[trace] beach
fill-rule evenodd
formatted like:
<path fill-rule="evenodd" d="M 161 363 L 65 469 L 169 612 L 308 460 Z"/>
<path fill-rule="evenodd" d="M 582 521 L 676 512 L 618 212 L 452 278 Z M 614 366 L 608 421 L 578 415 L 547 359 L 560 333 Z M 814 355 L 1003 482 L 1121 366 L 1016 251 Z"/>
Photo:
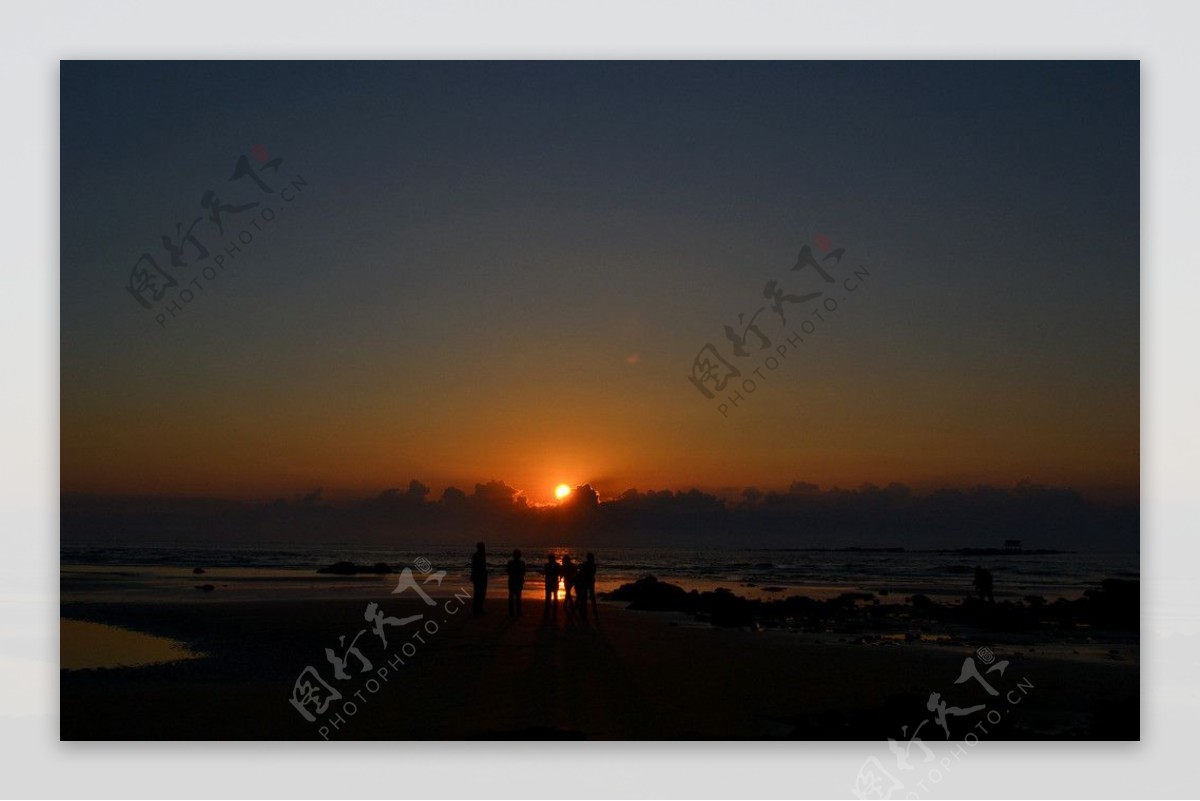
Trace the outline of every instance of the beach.
<path fill-rule="evenodd" d="M 604 601 L 588 618 L 544 615 L 540 581 L 526 583 L 522 617 L 507 616 L 503 583 L 493 576 L 483 617 L 471 616 L 468 584 L 455 577 L 438 583 L 414 573 L 428 600 L 413 592 L 393 593 L 398 577 L 280 579 L 275 592 L 180 571 L 174 584 L 138 585 L 138 567 L 84 570 L 64 568 L 62 617 L 168 640 L 189 658 L 135 666 L 64 670 L 61 674 L 61 738 L 65 740 L 548 739 L 760 739 L 883 740 L 932 717 L 926 705 L 933 691 L 960 706 L 987 704 L 972 716 L 946 717 L 948 732 L 931 720 L 923 729 L 924 740 L 960 739 L 979 722 L 993 739 L 1138 739 L 1139 661 L 1136 633 L 1062 642 L 988 635 L 915 638 L 837 632 L 712 627 L 682 613 L 633 611 Z M 977 665 L 995 697 L 974 680 L 958 684 L 966 659 Z M 291 703 L 298 680 L 318 693 L 303 709 Z M 344 679 L 336 678 L 325 648 L 344 661 Z M 370 613 L 406 623 L 374 626 Z M 64 628 L 63 653 L 79 651 Z"/>

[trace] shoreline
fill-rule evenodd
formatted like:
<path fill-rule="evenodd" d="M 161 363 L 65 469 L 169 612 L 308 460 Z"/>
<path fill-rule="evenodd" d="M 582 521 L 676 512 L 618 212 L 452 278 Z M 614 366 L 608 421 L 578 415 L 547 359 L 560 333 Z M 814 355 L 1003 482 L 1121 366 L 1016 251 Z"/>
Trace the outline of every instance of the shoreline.
<path fill-rule="evenodd" d="M 127 590 L 168 603 L 188 598 L 197 585 L 214 584 L 214 598 L 232 595 L 249 600 L 255 593 L 270 592 L 299 600 L 335 592 L 360 595 L 389 591 L 396 583 L 397 573 L 376 573 L 369 569 L 350 575 L 317 572 L 330 563 L 313 566 L 217 566 L 199 557 L 195 560 L 172 563 L 65 563 L 60 565 L 60 583 L 63 599 L 85 597 L 91 600 L 121 600 Z M 945 601 L 957 600 L 970 592 L 970 565 L 944 565 L 942 577 L 928 578 L 898 573 L 883 575 L 878 564 L 859 571 L 852 565 L 819 570 L 813 575 L 790 575 L 786 569 L 770 570 L 749 562 L 746 571 L 728 567 L 715 576 L 700 572 L 660 571 L 649 565 L 627 566 L 602 562 L 597 578 L 597 592 L 607 592 L 650 574 L 689 590 L 708 591 L 724 588 L 743 596 L 766 601 L 800 594 L 825 601 L 847 592 L 871 592 L 882 598 L 900 599 L 919 594 Z M 997 568 L 996 598 L 1019 599 L 1031 594 L 1040 595 L 1052 602 L 1058 598 L 1075 599 L 1106 577 L 1138 578 L 1136 555 L 1128 565 L 1112 564 L 1085 577 L 1067 576 L 1051 579 L 1057 569 L 1051 564 L 1029 576 L 1009 575 L 1003 566 Z M 541 579 L 536 562 L 531 562 L 525 593 L 541 593 Z M 465 558 L 446 573 L 449 580 L 466 580 Z M 490 564 L 493 582 L 503 580 L 502 565 Z M 853 556 L 855 551 L 846 549 L 840 556 Z M 403 567 L 404 563 L 390 563 L 392 569 Z M 755 575 L 756 568 L 767 575 Z"/>

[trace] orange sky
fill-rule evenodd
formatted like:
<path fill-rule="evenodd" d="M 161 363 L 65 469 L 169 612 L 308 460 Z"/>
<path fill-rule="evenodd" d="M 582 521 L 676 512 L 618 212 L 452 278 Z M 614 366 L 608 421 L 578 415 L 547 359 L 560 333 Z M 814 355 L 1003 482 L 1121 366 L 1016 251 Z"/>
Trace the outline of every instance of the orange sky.
<path fill-rule="evenodd" d="M 370 493 L 418 479 L 435 488 L 501 479 L 545 503 L 558 483 L 592 482 L 606 495 L 632 488 L 784 488 L 796 480 L 828 485 L 1011 483 L 1137 488 L 1139 463 L 1139 229 L 1138 74 L 1136 62 L 580 64 L 209 65 L 201 78 L 184 66 L 66 65 L 62 76 L 61 477 L 64 491 L 275 497 L 323 487 L 327 493 Z M 187 286 L 219 252 L 235 254 L 178 316 L 165 313 L 167 297 L 145 309 L 129 292 L 130 268 L 141 252 L 154 252 Z M 711 400 L 688 381 L 695 358 L 710 343 L 743 374 Z M 194 218 L 211 254 L 176 268 L 156 243 L 181 220 Z M 757 321 L 771 345 L 737 357 L 724 328 L 743 327 L 738 315 Z M 249 209 L 212 224 L 198 200 L 212 186 Z M 782 345 L 787 355 L 737 408 L 719 408 Z M 230 172 L 244 154 L 269 184 L 299 186 L 289 202 Z M 162 116 L 159 107 L 194 92 L 208 100 Z M 825 259 L 828 280 L 797 257 L 805 246 Z M 213 90 L 216 72 L 239 86 L 238 103 Z M 258 230 L 249 224 L 270 203 L 278 218 Z M 276 173 L 258 165 L 268 154 L 283 161 Z M 791 298 L 772 309 L 770 286 Z M 239 230 L 254 236 L 235 252 Z"/>

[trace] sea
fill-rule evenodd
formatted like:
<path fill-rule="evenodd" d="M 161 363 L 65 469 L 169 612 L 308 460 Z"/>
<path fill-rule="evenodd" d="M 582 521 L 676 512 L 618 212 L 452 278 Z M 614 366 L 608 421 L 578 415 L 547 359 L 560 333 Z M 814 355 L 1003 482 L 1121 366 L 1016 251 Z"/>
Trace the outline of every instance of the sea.
<path fill-rule="evenodd" d="M 868 592 L 898 602 L 917 593 L 943 599 L 969 594 L 977 565 L 993 572 L 996 598 L 1076 598 L 1108 578 L 1139 579 L 1138 553 L 1073 553 L 1051 552 L 770 549 L 698 549 L 626 547 L 597 549 L 597 591 L 604 592 L 649 575 L 688 589 L 707 590 L 723 587 L 745 597 L 766 598 L 800 595 L 824 599 L 848 592 Z M 368 566 L 383 562 L 395 569 L 445 570 L 450 579 L 465 582 L 472 549 L 441 544 L 390 549 L 329 546 L 255 546 L 61 547 L 61 566 L 122 567 L 145 570 L 187 568 L 265 577 L 316 577 L 318 568 L 344 561 Z M 548 552 L 581 560 L 587 552 L 573 547 L 522 549 L 528 568 L 528 589 L 540 586 L 539 568 Z M 487 554 L 494 581 L 500 581 L 511 548 Z"/>

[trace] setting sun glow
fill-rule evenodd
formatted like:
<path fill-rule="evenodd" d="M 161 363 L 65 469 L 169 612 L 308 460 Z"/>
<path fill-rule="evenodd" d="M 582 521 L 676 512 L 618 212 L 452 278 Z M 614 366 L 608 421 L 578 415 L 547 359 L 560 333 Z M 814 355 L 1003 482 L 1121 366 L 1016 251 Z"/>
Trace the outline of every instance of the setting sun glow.
<path fill-rule="evenodd" d="M 570 494 L 571 490 L 570 486 L 563 484 L 559 484 L 555 490 L 555 494 L 558 499 L 562 499 L 566 497 Z"/>

